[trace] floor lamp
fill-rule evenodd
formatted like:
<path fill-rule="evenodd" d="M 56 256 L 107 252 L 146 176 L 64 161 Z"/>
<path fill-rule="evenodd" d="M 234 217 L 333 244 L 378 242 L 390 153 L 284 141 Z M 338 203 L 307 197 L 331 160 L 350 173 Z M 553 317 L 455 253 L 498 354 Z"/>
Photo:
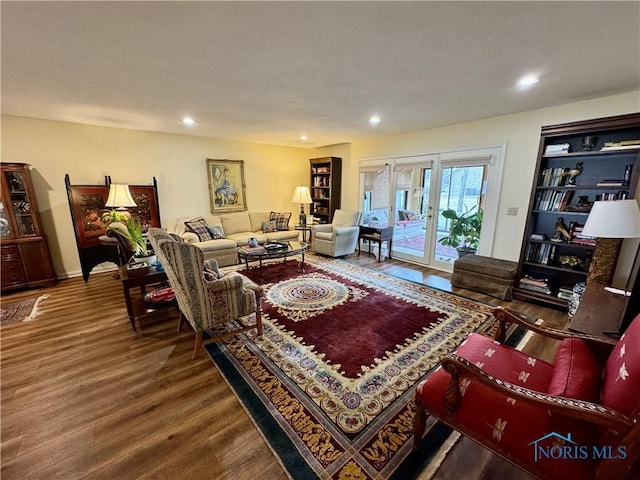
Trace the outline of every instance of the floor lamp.
<path fill-rule="evenodd" d="M 627 200 L 595 201 L 582 231 L 582 235 L 600 238 L 614 238 L 618 239 L 631 238 L 640 238 L 640 207 L 635 199 Z M 640 243 L 637 247 L 631 269 L 627 278 L 624 293 L 625 297 L 624 306 L 618 324 L 618 330 L 623 331 L 625 326 L 623 322 L 629 298 L 629 286 L 636 270 L 636 266 L 640 252 Z"/>

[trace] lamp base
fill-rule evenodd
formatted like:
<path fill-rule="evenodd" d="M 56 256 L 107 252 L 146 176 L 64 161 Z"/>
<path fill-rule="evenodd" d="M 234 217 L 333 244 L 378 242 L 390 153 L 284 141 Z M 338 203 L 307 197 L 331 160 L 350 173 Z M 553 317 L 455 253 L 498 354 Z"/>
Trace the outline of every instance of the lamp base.
<path fill-rule="evenodd" d="M 299 226 L 305 228 L 307 220 L 306 219 L 306 215 L 304 211 L 302 205 L 301 207 L 301 211 L 299 217 Z"/>

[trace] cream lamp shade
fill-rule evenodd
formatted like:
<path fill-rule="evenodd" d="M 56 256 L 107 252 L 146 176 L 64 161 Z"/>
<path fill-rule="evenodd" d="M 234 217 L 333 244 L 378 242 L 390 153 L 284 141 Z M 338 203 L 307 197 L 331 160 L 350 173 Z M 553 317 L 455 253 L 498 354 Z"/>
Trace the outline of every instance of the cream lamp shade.
<path fill-rule="evenodd" d="M 312 199 L 310 195 L 309 188 L 301 185 L 296 187 L 293 196 L 291 200 L 294 203 L 300 203 L 300 207 L 299 224 L 302 228 L 306 227 L 306 216 L 304 210 L 304 204 L 312 204 Z"/>
<path fill-rule="evenodd" d="M 595 201 L 582 231 L 582 235 L 603 238 L 640 238 L 640 208 L 634 199 L 625 200 Z"/>
<path fill-rule="evenodd" d="M 137 205 L 134 200 L 132 196 L 128 185 L 124 184 L 111 184 L 107 201 L 105 204 L 106 207 L 120 208 L 123 209 L 129 207 L 136 207 Z"/>
<path fill-rule="evenodd" d="M 313 202 L 310 195 L 309 188 L 305 186 L 297 186 L 292 197 L 291 201 L 292 203 L 309 204 Z"/>

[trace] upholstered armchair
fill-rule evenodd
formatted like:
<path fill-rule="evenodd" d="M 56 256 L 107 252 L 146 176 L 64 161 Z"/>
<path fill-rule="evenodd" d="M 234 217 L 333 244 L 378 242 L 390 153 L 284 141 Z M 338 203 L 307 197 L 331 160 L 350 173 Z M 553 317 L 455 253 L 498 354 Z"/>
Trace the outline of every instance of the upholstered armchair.
<path fill-rule="evenodd" d="M 624 479 L 639 478 L 638 456 L 640 448 L 640 314 L 632 323 L 619 341 L 547 328 L 531 324 L 514 313 L 499 308 L 493 311 L 501 326 L 496 341 L 473 333 L 452 353 L 443 358 L 439 367 L 418 385 L 415 396 L 414 445 L 419 448 L 427 415 L 433 416 L 540 479 Z M 553 363 L 547 363 L 504 345 L 504 328 L 506 323 L 514 323 L 561 342 Z"/>
<path fill-rule="evenodd" d="M 357 245 L 359 234 L 359 226 L 360 212 L 355 211 L 341 210 L 339 209 L 334 211 L 334 216 L 331 224 L 311 225 L 312 239 L 311 251 L 333 257 L 337 257 L 347 255 L 354 253 Z"/>
<path fill-rule="evenodd" d="M 258 335 L 262 335 L 261 306 L 262 288 L 240 273 L 231 272 L 221 275 L 216 260 L 204 261 L 204 255 L 201 249 L 193 245 L 178 241 L 172 235 L 157 228 L 151 228 L 148 233 L 148 237 L 166 272 L 170 284 L 174 290 L 180 311 L 178 330 L 180 330 L 183 318 L 186 318 L 196 335 L 192 359 L 202 346 L 251 329 L 256 328 Z M 204 330 L 211 337 L 203 341 Z M 255 322 L 248 323 L 249 317 L 255 317 Z M 228 328 L 230 322 L 236 325 L 232 328 Z"/>

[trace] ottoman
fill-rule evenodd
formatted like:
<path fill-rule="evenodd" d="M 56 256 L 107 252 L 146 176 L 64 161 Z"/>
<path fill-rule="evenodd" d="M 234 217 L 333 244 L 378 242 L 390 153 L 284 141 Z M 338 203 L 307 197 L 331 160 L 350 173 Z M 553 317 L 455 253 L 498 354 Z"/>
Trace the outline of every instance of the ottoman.
<path fill-rule="evenodd" d="M 511 301 L 518 263 L 514 262 L 475 255 L 465 255 L 454 262 L 454 267 L 451 282 L 452 286 L 464 288 L 483 293 L 505 300 Z"/>

